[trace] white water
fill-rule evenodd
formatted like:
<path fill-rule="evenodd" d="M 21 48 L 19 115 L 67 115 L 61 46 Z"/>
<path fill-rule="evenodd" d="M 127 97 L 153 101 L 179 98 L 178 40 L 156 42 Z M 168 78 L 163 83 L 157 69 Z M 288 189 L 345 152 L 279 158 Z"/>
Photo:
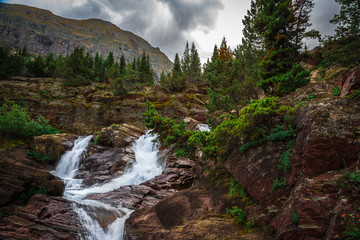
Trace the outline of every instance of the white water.
<path fill-rule="evenodd" d="M 88 240 L 102 240 L 123 239 L 124 227 L 125 221 L 130 215 L 132 211 L 121 206 L 116 207 L 93 200 L 83 200 L 89 193 L 105 193 L 126 185 L 136 185 L 153 178 L 162 173 L 162 168 L 157 158 L 158 148 L 157 143 L 154 143 L 156 136 L 148 134 L 142 136 L 137 140 L 132 148 L 135 154 L 136 162 L 121 176 L 101 185 L 95 185 L 87 188 L 82 185 L 82 179 L 73 179 L 82 159 L 81 158 L 91 140 L 90 136 L 76 140 L 73 149 L 62 156 L 59 164 L 53 174 L 63 179 L 66 185 L 65 187 L 64 198 L 76 202 L 72 205 L 79 216 L 84 228 L 88 232 L 82 238 Z M 97 214 L 101 214 L 105 212 L 117 218 L 105 230 L 99 223 L 97 219 Z"/>

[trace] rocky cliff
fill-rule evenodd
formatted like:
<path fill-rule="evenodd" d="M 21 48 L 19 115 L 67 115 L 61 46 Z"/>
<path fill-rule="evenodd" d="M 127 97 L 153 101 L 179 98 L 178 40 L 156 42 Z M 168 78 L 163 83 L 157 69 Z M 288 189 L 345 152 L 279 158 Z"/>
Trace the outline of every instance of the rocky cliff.
<path fill-rule="evenodd" d="M 127 61 L 131 61 L 135 57 L 141 56 L 143 51 L 150 55 L 151 63 L 156 74 L 160 74 L 162 70 L 168 73 L 173 65 L 166 55 L 161 52 L 159 48 L 152 47 L 148 42 L 130 32 L 122 30 L 113 24 L 109 22 L 97 19 L 79 20 L 66 19 L 55 15 L 49 11 L 21 5 L 0 3 L 0 45 L 6 46 L 13 49 L 17 49 L 26 46 L 29 52 L 37 54 L 44 54 L 52 53 L 56 56 L 70 54 L 76 46 L 84 47 L 86 51 L 95 55 L 97 52 L 105 58 L 109 52 L 113 52 L 115 59 L 119 59 L 123 54 Z"/>
<path fill-rule="evenodd" d="M 115 96 L 111 90 L 111 86 L 104 84 L 95 84 L 78 87 L 64 86 L 64 79 L 11 77 L 11 79 L 0 81 L 0 104 L 6 98 L 14 101 L 19 104 L 23 104 L 36 116 L 40 115 L 50 120 L 50 124 L 63 131 L 81 133 L 91 133 L 114 123 L 130 123 L 140 127 L 144 127 L 144 119 L 142 115 L 146 110 L 146 101 L 148 100 L 154 103 L 159 111 L 164 115 L 182 119 L 186 117 L 190 117 L 202 122 L 206 121 L 206 112 L 205 103 L 207 96 L 201 93 L 206 92 L 206 86 L 199 86 L 188 89 L 188 93 L 183 93 L 172 95 L 163 93 L 159 87 L 150 88 L 145 88 L 141 92 L 128 94 L 124 97 Z"/>

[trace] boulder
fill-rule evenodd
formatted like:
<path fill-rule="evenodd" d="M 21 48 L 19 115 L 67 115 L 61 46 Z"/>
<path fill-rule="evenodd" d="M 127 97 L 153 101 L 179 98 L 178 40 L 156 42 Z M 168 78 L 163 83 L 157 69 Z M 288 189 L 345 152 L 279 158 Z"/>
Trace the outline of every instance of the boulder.
<path fill-rule="evenodd" d="M 77 214 L 72 207 L 72 203 L 64 199 L 41 194 L 33 196 L 29 201 L 27 205 L 23 207 L 18 207 L 10 216 L 2 216 L 0 219 L 0 239 L 13 239 L 20 240 L 27 239 L 31 240 L 44 239 L 63 239 L 76 240 L 80 239 L 79 234 L 82 231 L 80 221 Z"/>
<path fill-rule="evenodd" d="M 341 88 L 341 92 L 340 96 L 342 97 L 350 95 L 360 90 L 360 67 L 358 67 L 348 72 L 347 72 L 341 75 L 337 84 Z"/>
<path fill-rule="evenodd" d="M 2 207 L 15 202 L 24 194 L 26 197 L 30 192 L 45 191 L 48 195 L 57 196 L 62 196 L 64 189 L 64 185 L 62 181 L 51 174 L 36 163 L 27 159 L 27 149 L 0 149 L 0 155 L 2 156 L 0 160 L 0 196 L 1 194 L 0 203 L 0 207 Z"/>

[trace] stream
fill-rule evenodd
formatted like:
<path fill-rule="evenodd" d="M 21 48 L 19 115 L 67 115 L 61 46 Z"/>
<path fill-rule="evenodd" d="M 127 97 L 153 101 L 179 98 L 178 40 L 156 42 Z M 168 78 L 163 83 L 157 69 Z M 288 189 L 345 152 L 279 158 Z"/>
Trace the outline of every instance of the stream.
<path fill-rule="evenodd" d="M 73 209 L 78 215 L 86 233 L 79 236 L 81 239 L 92 240 L 102 240 L 123 239 L 125 221 L 129 217 L 133 210 L 128 209 L 120 205 L 115 207 L 109 204 L 105 204 L 99 201 L 85 199 L 87 195 L 95 193 L 105 193 L 110 192 L 122 186 L 131 185 L 137 185 L 153 178 L 162 173 L 163 168 L 158 161 L 157 152 L 158 154 L 158 144 L 152 141 L 157 137 L 148 133 L 136 140 L 132 148 L 135 154 L 135 163 L 125 171 L 123 175 L 100 185 L 96 184 L 89 187 L 82 184 L 83 179 L 75 179 L 77 170 L 80 166 L 85 154 L 88 144 L 93 136 L 81 137 L 75 141 L 73 148 L 62 156 L 56 170 L 51 173 L 62 179 L 65 184 L 64 198 L 73 202 Z"/>

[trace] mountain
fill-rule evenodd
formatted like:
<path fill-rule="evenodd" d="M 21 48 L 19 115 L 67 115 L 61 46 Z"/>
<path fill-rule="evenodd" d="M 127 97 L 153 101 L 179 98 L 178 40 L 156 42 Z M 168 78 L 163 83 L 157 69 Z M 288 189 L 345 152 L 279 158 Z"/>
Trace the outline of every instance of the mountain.
<path fill-rule="evenodd" d="M 172 67 L 172 63 L 165 54 L 161 52 L 159 48 L 152 47 L 149 43 L 140 37 L 130 32 L 122 30 L 113 24 L 109 22 L 98 19 L 78 20 L 69 19 L 57 16 L 46 10 L 36 8 L 22 5 L 0 3 L 0 45 L 6 46 L 12 49 L 22 48 L 26 45 L 27 49 L 30 53 L 41 54 L 45 55 L 52 52 L 55 56 L 70 54 L 76 46 L 80 46 L 84 47 L 86 51 L 94 55 L 98 52 L 105 58 L 109 52 L 113 52 L 115 59 L 119 59 L 123 54 L 128 63 L 135 57 L 141 56 L 144 51 L 150 55 L 151 61 L 154 71 L 159 77 L 160 71 L 169 72 Z"/>

